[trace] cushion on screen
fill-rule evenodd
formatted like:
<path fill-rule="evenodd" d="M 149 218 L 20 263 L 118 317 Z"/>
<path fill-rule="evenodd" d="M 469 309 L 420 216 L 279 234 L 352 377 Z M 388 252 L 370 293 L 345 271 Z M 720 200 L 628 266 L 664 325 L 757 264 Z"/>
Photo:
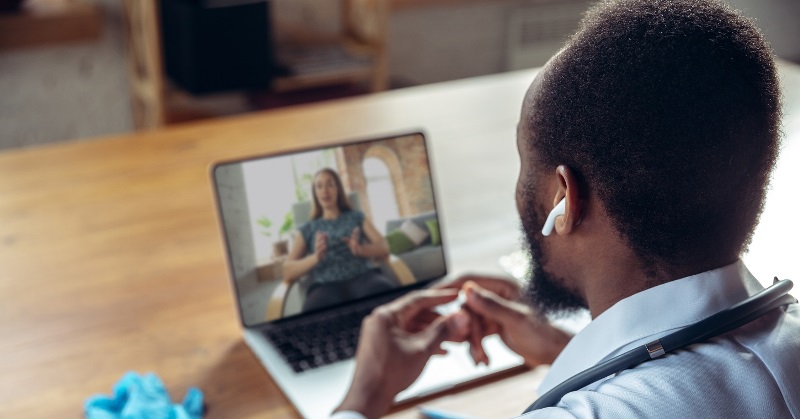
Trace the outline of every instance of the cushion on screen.
<path fill-rule="evenodd" d="M 391 232 L 385 237 L 389 247 L 390 253 L 396 255 L 407 252 L 415 248 L 416 246 L 412 240 L 400 229 L 396 229 Z"/>
<path fill-rule="evenodd" d="M 399 229 L 401 231 L 413 242 L 415 247 L 418 246 L 427 239 L 429 235 L 428 231 L 427 231 L 419 226 L 414 222 L 409 219 L 402 223 Z"/>
<path fill-rule="evenodd" d="M 425 223 L 430 235 L 431 239 L 431 245 L 436 246 L 441 245 L 441 238 L 438 221 L 437 219 L 427 219 Z"/>

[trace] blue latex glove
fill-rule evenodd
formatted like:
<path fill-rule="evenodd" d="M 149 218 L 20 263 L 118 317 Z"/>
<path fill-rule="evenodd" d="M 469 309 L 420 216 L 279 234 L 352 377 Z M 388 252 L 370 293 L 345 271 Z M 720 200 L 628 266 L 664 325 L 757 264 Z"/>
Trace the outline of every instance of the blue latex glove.
<path fill-rule="evenodd" d="M 203 393 L 198 389 L 193 387 L 188 390 L 182 404 L 172 404 L 168 394 L 160 378 L 152 373 L 141 375 L 134 372 L 128 372 L 123 377 L 114 387 L 112 396 L 96 395 L 87 399 L 85 403 L 86 419 L 201 419 L 203 414 Z"/>

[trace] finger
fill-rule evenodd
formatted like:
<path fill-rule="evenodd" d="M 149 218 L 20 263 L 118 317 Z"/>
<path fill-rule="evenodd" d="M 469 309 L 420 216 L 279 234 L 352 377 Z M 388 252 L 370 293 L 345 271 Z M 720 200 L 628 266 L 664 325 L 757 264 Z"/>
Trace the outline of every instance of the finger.
<path fill-rule="evenodd" d="M 464 311 L 468 314 L 470 321 L 470 332 L 466 340 L 469 341 L 470 345 L 469 351 L 476 365 L 483 363 L 488 364 L 488 357 L 482 345 L 482 340 L 487 334 L 484 329 L 485 320 L 483 321 L 482 316 L 478 315 L 466 308 Z"/>
<path fill-rule="evenodd" d="M 516 280 L 506 277 L 490 276 L 471 274 L 466 274 L 454 280 L 435 284 L 432 288 L 463 288 L 466 283 L 471 282 L 477 283 L 478 285 L 506 298 L 515 300 L 519 299 L 520 285 Z"/>
<path fill-rule="evenodd" d="M 456 313 L 438 318 L 431 326 L 416 335 L 423 347 L 423 351 L 431 355 L 437 353 L 442 349 L 441 344 L 447 340 L 455 340 L 464 339 L 469 333 L 469 320 L 468 315 L 464 312 L 460 311 Z"/>
<path fill-rule="evenodd" d="M 453 301 L 458 297 L 458 290 L 429 290 L 431 289 L 411 292 L 392 302 L 386 305 L 387 309 L 391 310 L 398 319 L 402 328 L 423 311 L 432 309 L 437 306 Z"/>
<path fill-rule="evenodd" d="M 487 336 L 499 333 L 499 327 L 497 323 L 498 322 L 488 321 L 485 317 L 481 316 L 480 319 L 483 330 L 484 336 Z"/>
<path fill-rule="evenodd" d="M 470 334 L 468 339 L 470 343 L 469 351 L 472 358 L 475 364 L 477 365 L 483 360 L 482 347 L 481 342 L 483 337 L 480 330 L 480 324 L 478 320 L 476 315 L 472 315 L 470 323 Z"/>
<path fill-rule="evenodd" d="M 424 310 L 419 313 L 412 321 L 428 324 L 429 325 L 439 317 L 442 315 L 434 311 L 429 309 L 430 310 Z"/>
<path fill-rule="evenodd" d="M 461 288 L 466 282 L 471 281 L 479 283 L 482 285 L 496 282 L 501 283 L 507 282 L 510 280 L 504 277 L 492 276 L 468 273 L 456 278 L 442 281 L 434 285 L 435 288 Z"/>
<path fill-rule="evenodd" d="M 488 354 L 483 346 L 483 338 L 491 334 L 487 329 L 487 323 L 486 319 L 482 316 L 478 316 L 477 321 L 479 325 L 478 330 L 479 328 L 481 338 L 478 343 L 479 349 L 482 356 L 482 361 L 485 365 L 489 365 L 489 359 Z"/>
<path fill-rule="evenodd" d="M 437 319 L 442 316 L 441 315 L 431 310 L 424 310 L 419 313 L 413 318 L 409 320 L 407 324 L 403 327 L 407 332 L 414 333 L 418 332 L 428 327 Z"/>
<path fill-rule="evenodd" d="M 469 282 L 465 284 L 466 295 L 467 299 L 465 304 L 469 309 L 491 321 L 494 321 L 503 325 L 509 322 L 517 321 L 525 315 L 519 308 L 517 303 L 502 297 L 487 289 L 485 289 L 473 282 Z"/>

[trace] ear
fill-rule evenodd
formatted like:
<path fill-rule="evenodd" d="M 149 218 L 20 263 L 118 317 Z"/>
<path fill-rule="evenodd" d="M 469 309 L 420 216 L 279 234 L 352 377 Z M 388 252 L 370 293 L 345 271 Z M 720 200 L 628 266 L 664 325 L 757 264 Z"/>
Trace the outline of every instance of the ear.
<path fill-rule="evenodd" d="M 553 204 L 555 206 L 564 198 L 565 204 L 564 214 L 556 218 L 554 231 L 560 235 L 564 235 L 571 234 L 582 219 L 581 194 L 579 182 L 574 172 L 568 167 L 564 165 L 559 165 L 556 169 L 556 176 L 558 180 L 558 187 L 555 194 Z"/>

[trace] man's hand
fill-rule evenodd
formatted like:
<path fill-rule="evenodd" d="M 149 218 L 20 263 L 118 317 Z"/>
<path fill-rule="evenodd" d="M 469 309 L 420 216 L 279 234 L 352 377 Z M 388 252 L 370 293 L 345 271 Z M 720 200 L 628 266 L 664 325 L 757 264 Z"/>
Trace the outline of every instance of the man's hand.
<path fill-rule="evenodd" d="M 386 305 L 377 308 L 363 321 L 356 357 L 356 369 L 351 386 L 343 402 L 336 410 L 350 410 L 360 412 L 368 418 L 376 418 L 387 411 L 396 395 L 415 381 L 432 355 L 445 353 L 440 344 L 444 341 L 463 341 L 469 333 L 468 316 L 463 311 L 443 317 L 433 311 L 434 307 L 450 302 L 457 298 L 458 290 L 439 289 L 412 292 Z"/>
<path fill-rule="evenodd" d="M 548 320 L 520 301 L 520 287 L 517 282 L 500 277 L 466 276 L 449 283 L 437 286 L 445 289 L 458 287 L 465 290 L 467 299 L 463 309 L 470 314 L 470 335 L 468 339 L 471 345 L 470 352 L 476 363 L 482 362 L 488 364 L 489 360 L 481 343 L 485 336 L 498 333 L 506 345 L 512 350 L 523 357 L 528 365 L 532 366 L 552 363 L 571 338 L 571 335 L 549 324 Z"/>

